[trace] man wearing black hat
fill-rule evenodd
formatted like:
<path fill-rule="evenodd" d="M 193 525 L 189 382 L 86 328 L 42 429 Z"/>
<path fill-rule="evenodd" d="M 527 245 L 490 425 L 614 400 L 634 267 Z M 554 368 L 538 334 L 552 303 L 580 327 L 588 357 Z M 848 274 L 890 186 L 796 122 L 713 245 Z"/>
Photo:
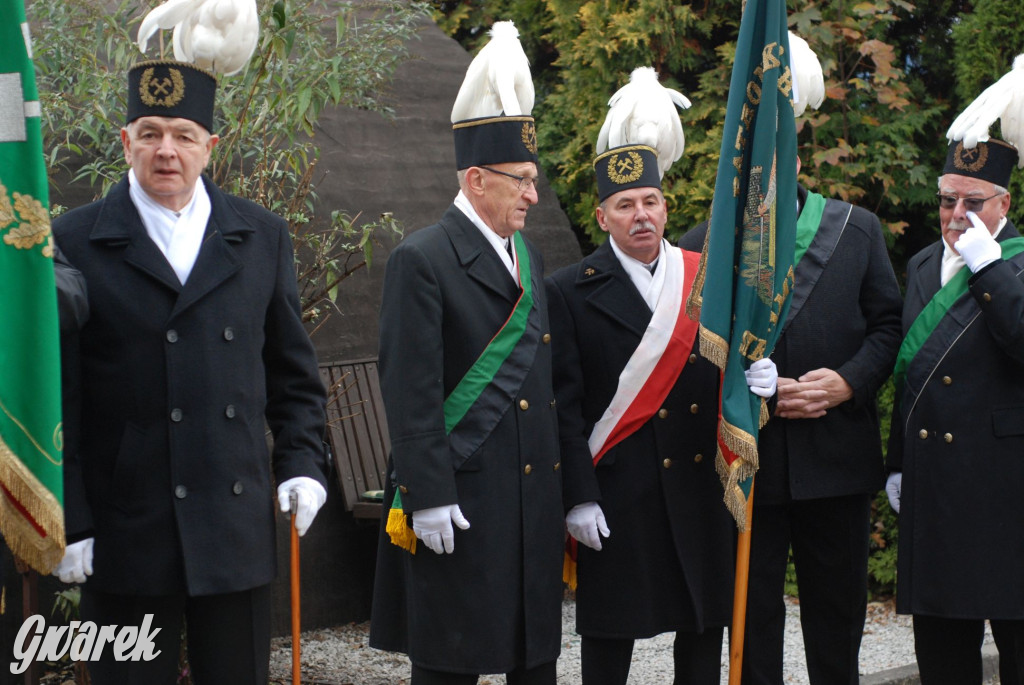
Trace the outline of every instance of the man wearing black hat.
<path fill-rule="evenodd" d="M 594 160 L 600 200 L 595 219 L 610 238 L 581 262 L 556 271 L 547 281 L 555 362 L 554 371 L 570 547 L 569 584 L 576 583 L 577 632 L 582 636 L 581 655 L 583 685 L 625 685 L 635 640 L 674 630 L 675 683 L 690 685 L 718 685 L 723 630 L 732 616 L 734 522 L 722 500 L 722 488 L 715 466 L 719 374 L 716 366 L 700 356 L 696 335 L 699 322 L 684 311 L 701 255 L 672 247 L 662 238 L 667 216 L 655 149 L 640 144 L 614 147 Z M 754 363 L 747 379 L 752 391 L 765 398 L 774 394 L 774 364 L 768 359 Z"/>
<path fill-rule="evenodd" d="M 509 684 L 554 685 L 561 632 L 561 576 L 563 535 L 560 468 L 551 377 L 551 347 L 540 253 L 520 235 L 529 208 L 537 203 L 537 149 L 533 118 L 525 115 L 487 117 L 456 121 L 453 126 L 460 192 L 438 223 L 409 234 L 388 257 L 380 315 L 380 370 L 391 445 L 385 500 L 392 508 L 378 548 L 370 646 L 409 654 L 413 685 L 476 683 L 478 674 L 507 672 Z"/>
<path fill-rule="evenodd" d="M 141 626 L 138 659 L 123 660 L 112 647 L 90 664 L 93 683 L 175 683 L 178 677 L 179 640 L 186 624 L 190 668 L 196 683 L 267 683 L 270 631 L 270 584 L 276 573 L 274 498 L 287 503 L 291 494 L 297 497 L 297 526 L 303 534 L 326 497 L 323 463 L 324 395 L 313 349 L 300 319 L 292 249 L 285 220 L 248 201 L 224 194 L 202 175 L 218 137 L 212 133 L 215 76 L 184 62 L 144 62 L 130 70 L 127 124 L 120 134 L 130 171 L 103 199 L 59 217 L 52 225 L 56 241 L 87 282 L 90 318 L 80 332 L 77 350 L 78 438 L 64 450 L 67 553 L 55 572 L 66 582 L 83 582 L 81 617 L 98 625 Z M 274 436 L 273 455 L 268 454 L 264 421 Z"/>
<path fill-rule="evenodd" d="M 1020 533 L 1024 526 L 1024 329 L 1024 240 L 1006 216 L 1012 202 L 1006 187 L 1018 155 L 1016 148 L 994 138 L 971 147 L 958 140 L 951 143 L 937 188 L 942 239 L 915 255 L 908 264 L 903 326 L 904 338 L 894 373 L 897 389 L 888 454 L 890 474 L 886 487 L 891 504 L 899 513 L 900 531 L 897 584 L 897 610 L 914 616 L 915 647 L 923 685 L 981 683 L 982 675 L 981 647 L 985 620 L 989 620 L 999 653 L 1000 683 L 1024 684 L 1024 544 Z"/>

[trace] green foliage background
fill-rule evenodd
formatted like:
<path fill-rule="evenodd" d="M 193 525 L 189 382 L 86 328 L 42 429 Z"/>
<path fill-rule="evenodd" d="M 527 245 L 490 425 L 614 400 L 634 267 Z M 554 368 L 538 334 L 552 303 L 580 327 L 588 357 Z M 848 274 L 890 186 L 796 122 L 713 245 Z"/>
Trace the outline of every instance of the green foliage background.
<path fill-rule="evenodd" d="M 952 121 L 979 93 L 1009 70 L 1016 55 L 1024 51 L 1024 3 L 1014 0 L 788 0 L 790 29 L 807 40 L 822 62 L 828 96 L 819 110 L 809 110 L 797 121 L 802 184 L 824 195 L 851 201 L 876 213 L 884 225 L 894 267 L 902 283 L 907 258 L 938 237 L 938 219 L 934 197 L 946 150 L 945 132 Z M 593 218 L 597 189 L 591 166 L 597 134 L 606 113 L 607 100 L 638 66 L 655 66 L 664 85 L 681 91 L 694 105 L 680 114 L 686 137 L 686 154 L 666 175 L 662 185 L 671 211 L 666 235 L 673 240 L 706 218 L 711 205 L 742 0 L 486 0 L 434 0 L 435 17 L 442 28 L 473 52 L 487 40 L 486 31 L 495 20 L 513 19 L 530 60 L 538 96 L 535 108 L 542 165 L 585 249 L 606 239 Z M 895 579 L 896 521 L 883 492 L 873 505 L 869 588 L 874 596 L 892 595 Z M 883 419 L 883 443 L 887 437 L 893 390 L 890 383 L 879 396 L 879 412 Z M 1024 174 L 1015 174 L 1010 193 L 1024 199 Z M 1016 223 L 1020 212 L 1015 205 L 1009 215 Z M 795 578 L 791 572 L 789 589 L 795 592 Z M 998 124 L 990 133 L 1000 136 Z"/>

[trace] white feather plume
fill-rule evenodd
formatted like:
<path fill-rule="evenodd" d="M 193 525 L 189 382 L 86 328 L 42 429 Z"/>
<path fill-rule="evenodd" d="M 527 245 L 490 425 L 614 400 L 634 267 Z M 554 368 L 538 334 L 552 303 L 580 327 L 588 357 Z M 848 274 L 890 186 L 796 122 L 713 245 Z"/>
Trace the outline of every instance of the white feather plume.
<path fill-rule="evenodd" d="M 471 62 L 452 109 L 451 119 L 452 123 L 474 118 L 496 116 L 503 113 L 507 116 L 530 115 L 534 103 L 535 93 L 528 60 L 518 38 L 519 34 L 512 21 L 500 21 L 494 23 L 489 33 L 490 39 Z"/>
<path fill-rule="evenodd" d="M 599 134 L 596 147 L 597 154 L 618 146 L 632 144 L 647 145 L 657 150 L 659 173 L 662 178 L 669 167 L 683 155 L 685 139 L 681 123 L 676 108 L 686 109 L 691 106 L 690 100 L 677 91 L 660 85 L 657 71 L 651 67 L 638 67 L 630 74 L 630 81 L 616 92 L 608 101 L 609 109 Z"/>
<path fill-rule="evenodd" d="M 249 61 L 258 41 L 258 13 L 255 0 L 168 0 L 146 15 L 139 27 L 138 46 L 145 53 L 149 40 L 158 29 L 173 29 L 173 44 L 175 59 L 227 75 L 241 71 Z"/>
<path fill-rule="evenodd" d="M 805 40 L 789 31 L 790 63 L 793 79 L 793 100 L 794 114 L 797 118 L 802 115 L 808 105 L 814 109 L 818 109 L 824 100 L 825 94 L 825 88 L 822 68 L 817 56 Z"/>
<path fill-rule="evenodd" d="M 978 142 L 989 140 L 989 128 L 999 119 L 1002 138 L 1013 145 L 1020 151 L 1024 145 L 1024 54 L 1017 56 L 1014 60 L 1012 69 L 982 92 L 953 122 L 946 134 L 949 141 L 962 141 L 966 149 L 974 148 Z M 1018 161 L 1018 168 L 1024 168 L 1024 155 Z"/>

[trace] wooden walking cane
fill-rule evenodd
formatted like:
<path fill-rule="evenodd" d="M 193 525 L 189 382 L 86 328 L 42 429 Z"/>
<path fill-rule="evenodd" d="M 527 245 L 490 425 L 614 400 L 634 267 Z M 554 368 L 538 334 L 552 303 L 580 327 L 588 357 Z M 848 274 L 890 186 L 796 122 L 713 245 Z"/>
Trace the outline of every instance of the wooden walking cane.
<path fill-rule="evenodd" d="M 301 633 L 300 610 L 300 572 L 299 537 L 296 525 L 296 513 L 298 502 L 297 492 L 292 491 L 289 496 L 290 516 L 290 533 L 291 537 L 290 552 L 291 613 L 292 637 L 292 685 L 301 685 L 301 656 L 300 637 Z"/>
<path fill-rule="evenodd" d="M 752 518 L 752 504 L 754 493 L 754 483 L 752 478 L 750 491 L 747 499 L 745 517 L 745 531 L 739 534 L 737 544 L 732 625 L 730 633 L 730 661 L 728 685 L 740 685 L 742 669 L 746 608 L 749 577 L 749 565 Z"/>

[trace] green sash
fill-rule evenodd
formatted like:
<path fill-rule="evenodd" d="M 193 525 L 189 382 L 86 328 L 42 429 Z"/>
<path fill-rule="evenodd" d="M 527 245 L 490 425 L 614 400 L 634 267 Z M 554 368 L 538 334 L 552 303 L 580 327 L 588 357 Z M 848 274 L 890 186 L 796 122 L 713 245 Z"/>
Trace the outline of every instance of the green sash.
<path fill-rule="evenodd" d="M 529 313 L 533 304 L 530 258 L 522 238 L 517 231 L 513 237 L 520 277 L 521 295 L 505 323 L 445 400 L 443 405 L 446 432 L 450 434 L 494 379 L 497 372 L 519 342 L 525 332 Z"/>
<path fill-rule="evenodd" d="M 970 269 L 965 267 L 950 279 L 933 297 L 917 316 L 908 330 L 899 350 L 893 374 L 898 397 L 902 396 L 902 388 L 906 375 L 907 367 L 954 303 L 967 292 L 969 279 L 971 275 Z M 1008 259 L 1024 251 L 1024 238 L 1011 238 L 1000 243 L 1003 259 Z"/>
<path fill-rule="evenodd" d="M 819 194 L 808 192 L 803 208 L 797 220 L 795 247 L 794 265 L 798 265 L 801 259 L 813 241 L 819 227 L 826 203 L 825 198 Z"/>

